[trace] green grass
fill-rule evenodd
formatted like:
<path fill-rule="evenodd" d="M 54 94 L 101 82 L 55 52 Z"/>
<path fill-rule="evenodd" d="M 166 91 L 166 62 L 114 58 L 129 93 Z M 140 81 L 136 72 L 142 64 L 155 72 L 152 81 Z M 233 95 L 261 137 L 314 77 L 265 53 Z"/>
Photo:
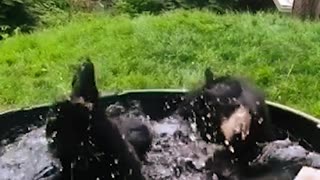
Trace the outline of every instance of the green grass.
<path fill-rule="evenodd" d="M 192 11 L 176 11 L 159 16 L 143 15 L 133 19 L 125 16 L 118 16 L 114 17 L 98 15 L 89 15 L 79 17 L 68 24 L 38 31 L 30 35 L 17 35 L 0 43 L 0 110 L 54 101 L 57 97 L 67 94 L 70 90 L 71 78 L 75 65 L 79 63 L 78 59 L 84 56 L 90 56 L 96 65 L 98 86 L 103 91 L 109 91 L 140 88 L 191 88 L 203 79 L 203 69 L 209 65 L 218 75 L 229 73 L 245 76 L 250 78 L 266 91 L 268 99 L 303 110 L 320 117 L 320 24 L 309 22 L 303 22 L 276 14 L 229 14 L 221 16 L 206 12 Z"/>

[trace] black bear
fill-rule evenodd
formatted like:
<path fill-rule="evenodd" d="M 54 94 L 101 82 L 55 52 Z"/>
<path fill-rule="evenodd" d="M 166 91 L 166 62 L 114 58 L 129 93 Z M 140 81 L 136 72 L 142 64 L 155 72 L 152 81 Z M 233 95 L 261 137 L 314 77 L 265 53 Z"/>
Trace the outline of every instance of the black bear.
<path fill-rule="evenodd" d="M 100 105 L 98 100 L 99 94 L 95 83 L 94 68 L 93 64 L 88 58 L 81 66 L 75 75 L 72 82 L 72 93 L 69 100 L 56 103 L 52 111 L 57 115 L 53 119 L 49 119 L 47 123 L 46 132 L 50 151 L 60 160 L 62 167 L 62 179 L 117 179 L 121 180 L 126 179 L 135 179 L 140 180 L 145 179 L 141 173 L 141 163 L 135 151 L 134 147 L 123 137 L 116 124 L 106 118 L 105 109 Z"/>
<path fill-rule="evenodd" d="M 195 124 L 202 138 L 208 142 L 218 143 L 222 143 L 228 147 L 235 157 L 235 160 L 238 160 L 244 163 L 247 163 L 257 155 L 256 142 L 264 142 L 274 140 L 274 137 L 267 106 L 265 102 L 265 98 L 263 93 L 245 80 L 240 78 L 229 76 L 223 76 L 215 78 L 211 70 L 208 67 L 205 71 L 205 84 L 199 89 L 190 92 L 186 97 L 184 102 L 178 107 L 178 113 Z"/>
<path fill-rule="evenodd" d="M 149 120 L 145 114 L 144 114 L 139 102 L 138 101 L 130 100 L 132 101 L 122 104 L 118 102 L 107 107 L 106 110 L 106 114 L 109 119 L 118 126 L 118 128 L 123 136 L 128 141 L 132 144 L 140 160 L 146 160 L 145 157 L 146 153 L 150 150 L 153 138 L 153 135 L 150 127 L 145 123 Z"/>

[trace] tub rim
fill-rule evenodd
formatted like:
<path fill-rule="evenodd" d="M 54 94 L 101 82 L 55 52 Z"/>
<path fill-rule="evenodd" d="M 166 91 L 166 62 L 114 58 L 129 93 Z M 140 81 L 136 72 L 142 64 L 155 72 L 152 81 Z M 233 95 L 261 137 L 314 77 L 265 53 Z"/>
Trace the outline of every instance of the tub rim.
<path fill-rule="evenodd" d="M 190 90 L 186 89 L 172 89 L 169 88 L 165 89 L 130 89 L 119 91 L 109 92 L 111 91 L 105 91 L 100 93 L 100 99 L 111 97 L 119 96 L 123 96 L 131 94 L 155 93 L 184 93 L 190 92 Z M 292 107 L 283 104 L 268 100 L 266 100 L 266 103 L 270 106 L 289 112 L 302 117 L 311 121 L 318 124 L 320 127 L 320 119 L 319 119 L 314 116 L 302 111 Z M 4 115 L 5 114 L 14 112 L 22 110 L 29 110 L 43 107 L 48 106 L 48 107 L 52 105 L 52 103 L 42 103 L 44 104 L 40 104 L 32 106 L 26 106 L 26 107 L 10 109 L 2 112 L 0 112 L 0 116 Z"/>

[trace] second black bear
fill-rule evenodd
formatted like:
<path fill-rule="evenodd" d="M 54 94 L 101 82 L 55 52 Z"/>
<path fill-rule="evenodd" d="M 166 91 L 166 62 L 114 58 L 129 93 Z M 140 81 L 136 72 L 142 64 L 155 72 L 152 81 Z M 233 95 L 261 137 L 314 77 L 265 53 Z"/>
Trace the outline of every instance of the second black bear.
<path fill-rule="evenodd" d="M 211 70 L 207 68 L 204 73 L 205 77 L 205 84 L 199 89 L 191 92 L 187 95 L 185 100 L 178 109 L 178 112 L 185 118 L 196 124 L 197 129 L 200 133 L 201 137 L 208 142 L 218 143 L 222 143 L 229 147 L 230 151 L 235 155 L 235 159 L 240 161 L 246 163 L 253 159 L 257 154 L 255 146 L 257 142 L 264 142 L 274 140 L 271 122 L 267 106 L 265 102 L 265 98 L 263 93 L 252 85 L 247 81 L 243 79 L 230 76 L 223 76 L 215 78 Z"/>

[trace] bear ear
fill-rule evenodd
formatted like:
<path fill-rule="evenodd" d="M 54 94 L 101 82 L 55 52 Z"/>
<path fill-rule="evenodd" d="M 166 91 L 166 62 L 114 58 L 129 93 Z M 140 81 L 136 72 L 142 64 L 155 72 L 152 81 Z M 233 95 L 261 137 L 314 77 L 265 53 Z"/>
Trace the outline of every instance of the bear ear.
<path fill-rule="evenodd" d="M 208 84 L 213 81 L 213 76 L 214 76 L 212 71 L 211 71 L 209 67 L 208 66 L 205 70 L 205 74 L 204 72 L 205 78 L 205 83 Z"/>
<path fill-rule="evenodd" d="M 86 102 L 89 102 L 94 103 L 98 100 L 99 93 L 96 86 L 95 77 L 95 73 L 94 66 L 90 59 L 87 57 L 85 61 L 79 66 L 76 73 L 74 74 L 72 82 L 72 90 L 71 99 L 73 100 L 81 98 Z"/>

